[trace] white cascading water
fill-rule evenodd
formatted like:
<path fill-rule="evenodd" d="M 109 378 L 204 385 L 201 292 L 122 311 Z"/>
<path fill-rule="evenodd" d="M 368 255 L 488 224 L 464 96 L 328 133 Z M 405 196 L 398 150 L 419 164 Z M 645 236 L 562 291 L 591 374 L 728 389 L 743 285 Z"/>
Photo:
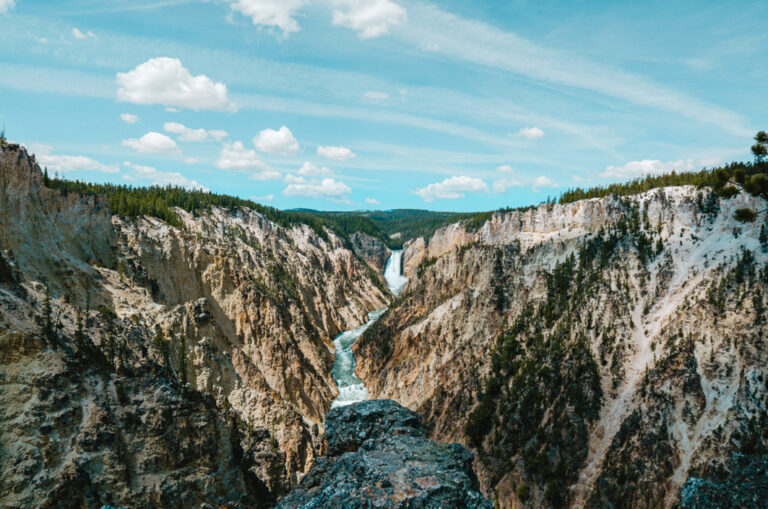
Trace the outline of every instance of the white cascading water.
<path fill-rule="evenodd" d="M 398 251 L 393 251 L 386 264 L 384 276 L 391 292 L 395 295 L 399 295 L 407 283 L 408 278 L 402 275 L 402 250 Z"/>
<path fill-rule="evenodd" d="M 361 380 L 355 373 L 356 363 L 351 349 L 356 340 L 374 323 L 383 315 L 387 308 L 368 313 L 369 321 L 365 324 L 355 329 L 341 333 L 334 340 L 336 352 L 336 358 L 331 371 L 339 389 L 339 396 L 332 402 L 332 408 L 347 405 L 368 399 L 368 392 Z M 397 296 L 403 289 L 408 279 L 402 275 L 401 270 L 402 251 L 393 251 L 385 266 L 385 279 L 391 292 Z"/>

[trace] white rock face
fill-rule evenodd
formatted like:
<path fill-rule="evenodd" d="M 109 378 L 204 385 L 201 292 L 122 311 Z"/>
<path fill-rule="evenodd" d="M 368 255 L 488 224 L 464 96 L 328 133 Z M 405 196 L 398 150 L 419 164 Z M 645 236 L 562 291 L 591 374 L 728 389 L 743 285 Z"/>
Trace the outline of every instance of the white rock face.
<path fill-rule="evenodd" d="M 751 419 L 766 419 L 765 391 L 746 376 L 765 381 L 768 358 L 762 344 L 768 257 L 759 240 L 764 214 L 756 223 L 742 224 L 732 218 L 736 209 L 766 210 L 766 201 L 741 193 L 731 199 L 719 199 L 692 187 L 671 187 L 620 200 L 614 198 L 592 199 L 564 205 L 545 205 L 523 212 L 497 213 L 476 232 L 468 234 L 459 223 L 438 230 L 427 243 L 421 238 L 406 244 L 404 265 L 410 278 L 402 304 L 392 310 L 357 344 L 358 374 L 375 398 L 390 398 L 422 414 L 434 425 L 433 438 L 471 445 L 464 426 L 485 390 L 484 384 L 492 372 L 492 357 L 503 335 L 530 304 L 535 309 L 550 298 L 551 272 L 573 254 L 578 265 L 580 250 L 592 239 L 605 238 L 622 219 L 636 213 L 637 234 L 620 233 L 615 253 L 577 303 L 578 288 L 569 289 L 563 324 L 571 335 L 564 343 L 574 348 L 580 336 L 587 339 L 601 395 L 579 387 L 581 397 L 597 403 L 598 411 L 559 417 L 566 388 L 554 382 L 534 388 L 546 399 L 541 420 L 522 425 L 492 425 L 484 440 L 486 462 L 476 461 L 489 499 L 496 493 L 501 507 L 519 507 L 516 485 L 528 484 L 532 505 L 552 505 L 544 482 L 531 473 L 531 456 L 504 429 L 561 430 L 569 437 L 563 444 L 550 436 L 549 442 L 526 442 L 534 451 L 547 450 L 547 461 L 562 461 L 565 473 L 558 474 L 564 504 L 579 507 L 621 502 L 636 507 L 669 507 L 676 503 L 679 489 L 693 471 L 703 475 L 737 451 Z M 530 387 L 510 377 L 499 398 L 512 391 L 511 407 L 496 416 L 517 416 L 514 404 Z M 651 251 L 664 247 L 642 264 L 637 241 L 640 232 L 651 239 Z M 556 341 L 556 324 L 540 328 L 545 341 Z M 546 357 L 530 358 L 531 365 L 548 372 Z M 744 264 L 752 276 L 734 276 Z M 531 346 L 528 328 L 519 341 Z M 744 400 L 750 390 L 757 391 L 755 399 Z"/>

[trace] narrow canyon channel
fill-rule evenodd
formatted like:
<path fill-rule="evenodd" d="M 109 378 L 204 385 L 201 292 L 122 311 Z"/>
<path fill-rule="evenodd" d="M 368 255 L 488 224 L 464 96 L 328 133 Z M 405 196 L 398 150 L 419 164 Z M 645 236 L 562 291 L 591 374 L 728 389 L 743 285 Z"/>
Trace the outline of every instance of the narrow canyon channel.
<path fill-rule="evenodd" d="M 336 358 L 331 371 L 339 389 L 339 394 L 332 404 L 332 408 L 347 405 L 368 399 L 368 392 L 361 380 L 355 373 L 356 367 L 352 346 L 359 337 L 374 323 L 383 315 L 387 308 L 368 313 L 369 321 L 357 328 L 339 334 L 334 340 L 336 352 Z M 402 275 L 402 251 L 393 251 L 386 264 L 384 276 L 390 291 L 397 296 L 404 288 L 408 279 Z"/>

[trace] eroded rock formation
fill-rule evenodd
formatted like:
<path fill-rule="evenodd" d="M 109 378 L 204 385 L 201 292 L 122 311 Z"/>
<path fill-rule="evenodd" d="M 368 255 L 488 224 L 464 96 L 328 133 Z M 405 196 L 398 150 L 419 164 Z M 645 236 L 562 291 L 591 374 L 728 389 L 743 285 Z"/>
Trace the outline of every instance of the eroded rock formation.
<path fill-rule="evenodd" d="M 294 490 L 278 504 L 278 508 L 348 508 L 352 507 L 431 508 L 491 508 L 492 504 L 479 493 L 477 480 L 472 469 L 472 454 L 458 444 L 441 444 L 428 440 L 420 416 L 389 400 L 371 400 L 332 409 L 326 418 L 325 435 L 326 451 Z"/>

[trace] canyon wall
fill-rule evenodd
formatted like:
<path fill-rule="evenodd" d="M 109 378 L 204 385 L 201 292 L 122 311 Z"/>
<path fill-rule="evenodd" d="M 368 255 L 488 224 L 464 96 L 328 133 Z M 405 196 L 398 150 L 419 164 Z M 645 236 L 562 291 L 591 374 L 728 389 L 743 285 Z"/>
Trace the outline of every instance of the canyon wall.
<path fill-rule="evenodd" d="M 766 407 L 765 294 L 768 289 L 768 241 L 763 213 L 755 223 L 740 223 L 732 218 L 736 209 L 766 210 L 766 201 L 741 193 L 726 200 L 705 189 L 671 187 L 628 198 L 609 197 L 496 214 L 478 230 L 470 233 L 459 223 L 439 230 L 429 239 L 416 239 L 406 245 L 404 267 L 410 279 L 407 289 L 380 321 L 368 330 L 355 347 L 359 373 L 374 398 L 391 398 L 426 417 L 435 440 L 461 442 L 474 450 L 484 493 L 501 507 L 671 507 L 679 501 L 696 508 L 700 486 L 733 486 L 746 470 L 757 471 L 766 454 Z M 743 485 L 733 500 L 750 500 L 766 490 L 766 479 Z"/>
<path fill-rule="evenodd" d="M 250 209 L 226 210 L 214 207 L 193 215 L 177 209 L 184 226 L 177 229 L 155 218 L 128 219 L 112 216 L 105 198 L 46 188 L 35 158 L 16 145 L 0 147 L 0 402 L 0 506 L 75 506 L 108 504 L 136 507 L 238 503 L 268 507 L 300 480 L 321 450 L 322 421 L 338 391 L 329 371 L 334 359 L 332 337 L 367 321 L 367 312 L 387 306 L 389 298 L 372 279 L 372 270 L 329 230 L 323 238 L 305 225 L 285 229 Z"/>

